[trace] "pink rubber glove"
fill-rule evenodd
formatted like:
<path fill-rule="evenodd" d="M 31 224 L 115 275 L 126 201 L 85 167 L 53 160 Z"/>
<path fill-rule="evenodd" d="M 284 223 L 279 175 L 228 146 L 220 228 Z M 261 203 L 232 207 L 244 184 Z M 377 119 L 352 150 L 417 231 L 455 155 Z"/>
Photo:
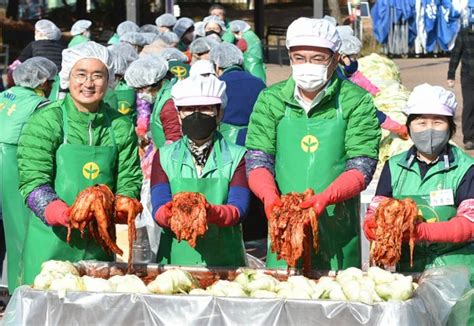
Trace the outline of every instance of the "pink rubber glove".
<path fill-rule="evenodd" d="M 276 185 L 274 177 L 268 169 L 261 167 L 250 171 L 248 177 L 248 181 L 249 187 L 256 196 L 263 202 L 267 218 L 269 217 L 272 211 L 274 206 L 278 206 L 281 205 L 280 197 L 278 189 Z"/>
<path fill-rule="evenodd" d="M 365 187 L 365 182 L 363 174 L 359 171 L 355 169 L 353 169 L 344 172 L 331 183 L 322 193 L 314 195 L 308 200 L 300 204 L 300 208 L 306 208 L 313 207 L 317 216 L 320 216 L 328 205 L 336 204 L 351 198 L 359 194 Z"/>
<path fill-rule="evenodd" d="M 70 209 L 66 203 L 59 199 L 53 201 L 46 206 L 45 211 L 45 218 L 47 223 L 51 226 L 63 226 L 67 227 L 69 219 Z"/>
<path fill-rule="evenodd" d="M 372 200 L 370 204 L 366 213 L 363 225 L 363 229 L 366 237 L 368 240 L 372 241 L 376 240 L 375 233 L 376 224 L 375 221 L 375 213 L 380 203 L 390 198 L 383 196 L 375 196 Z"/>
<path fill-rule="evenodd" d="M 233 226 L 239 223 L 240 217 L 240 213 L 237 207 L 230 205 L 207 205 L 207 219 L 208 223 L 214 224 L 220 227 L 226 227 Z"/>
<path fill-rule="evenodd" d="M 139 137 L 144 138 L 148 132 L 149 120 L 148 118 L 140 118 L 142 119 L 138 119 L 137 122 L 136 132 Z"/>
<path fill-rule="evenodd" d="M 364 89 L 369 92 L 372 96 L 376 96 L 379 91 L 380 91 L 378 87 L 376 86 L 366 77 L 359 71 L 357 71 L 348 79 L 360 87 Z"/>
<path fill-rule="evenodd" d="M 155 214 L 155 219 L 156 221 L 161 227 L 168 228 L 170 227 L 169 221 L 172 216 L 172 202 L 165 203 L 167 204 L 161 206 Z"/>
<path fill-rule="evenodd" d="M 387 115 L 385 121 L 381 124 L 381 128 L 385 129 L 398 135 L 401 139 L 406 140 L 408 139 L 408 131 L 406 126 L 401 124 L 397 122 L 392 119 Z"/>

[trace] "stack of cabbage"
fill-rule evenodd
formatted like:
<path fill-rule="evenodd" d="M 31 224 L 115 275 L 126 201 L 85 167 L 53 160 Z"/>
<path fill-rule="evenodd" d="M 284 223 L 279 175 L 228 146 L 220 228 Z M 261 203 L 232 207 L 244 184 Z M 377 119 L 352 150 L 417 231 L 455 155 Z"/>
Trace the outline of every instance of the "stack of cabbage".
<path fill-rule="evenodd" d="M 359 66 L 359 70 L 375 85 L 381 90 L 374 98 L 374 103 L 378 110 L 382 111 L 396 121 L 402 124 L 406 123 L 406 117 L 404 113 L 405 107 L 410 93 L 401 83 L 399 67 L 391 60 L 374 53 L 358 60 Z M 380 147 L 379 160 L 379 170 L 390 157 L 406 150 L 412 145 L 411 141 L 405 141 L 397 137 L 392 137 L 388 131 L 383 130 Z"/>

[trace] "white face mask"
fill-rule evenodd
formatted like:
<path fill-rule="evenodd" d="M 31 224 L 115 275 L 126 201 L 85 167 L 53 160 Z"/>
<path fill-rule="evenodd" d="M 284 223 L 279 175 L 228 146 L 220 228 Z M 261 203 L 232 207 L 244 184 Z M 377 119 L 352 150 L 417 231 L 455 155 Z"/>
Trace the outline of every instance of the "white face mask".
<path fill-rule="evenodd" d="M 313 92 L 325 84 L 328 80 L 328 66 L 323 64 L 315 64 L 305 63 L 303 64 L 291 65 L 292 69 L 292 76 L 296 83 L 298 87 L 308 92 Z"/>
<path fill-rule="evenodd" d="M 151 104 L 155 102 L 156 98 L 156 95 L 154 96 L 151 94 L 147 92 L 142 92 L 137 94 L 138 98 Z"/>

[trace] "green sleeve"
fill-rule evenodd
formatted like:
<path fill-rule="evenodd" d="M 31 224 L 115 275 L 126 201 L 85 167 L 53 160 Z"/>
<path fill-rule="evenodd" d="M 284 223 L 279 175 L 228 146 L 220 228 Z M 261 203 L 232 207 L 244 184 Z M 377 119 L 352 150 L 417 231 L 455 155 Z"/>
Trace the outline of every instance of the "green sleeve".
<path fill-rule="evenodd" d="M 233 34 L 230 30 L 231 29 L 227 29 L 222 36 L 222 40 L 223 42 L 227 42 L 233 44 L 234 44 L 235 38 Z"/>
<path fill-rule="evenodd" d="M 54 188 L 55 154 L 62 140 L 62 115 L 61 110 L 58 106 L 54 105 L 36 111 L 30 118 L 23 129 L 20 137 L 17 152 L 19 175 L 20 182 L 19 187 L 20 192 L 25 200 L 31 192 L 37 187 L 44 184 L 48 184 Z"/>
<path fill-rule="evenodd" d="M 114 121 L 114 133 L 119 136 L 117 140 L 119 149 L 118 158 L 116 193 L 122 195 L 138 199 L 140 196 L 142 181 L 142 175 L 138 150 L 138 142 L 134 127 L 130 120 L 125 117 L 120 117 Z"/>
<path fill-rule="evenodd" d="M 274 98 L 271 94 L 264 90 L 260 94 L 254 106 L 253 112 L 250 117 L 246 141 L 246 147 L 251 150 L 259 150 L 271 155 L 275 155 L 276 149 L 277 125 L 278 121 L 275 115 L 276 107 L 272 106 L 271 98 Z M 275 98 L 272 103 L 277 104 Z"/>
<path fill-rule="evenodd" d="M 363 156 L 378 159 L 379 144 L 381 136 L 381 132 L 378 120 L 376 116 L 376 109 L 373 103 L 371 95 L 365 91 L 364 94 L 355 104 L 348 118 L 348 122 L 345 140 L 347 154 L 349 159 L 351 158 Z"/>

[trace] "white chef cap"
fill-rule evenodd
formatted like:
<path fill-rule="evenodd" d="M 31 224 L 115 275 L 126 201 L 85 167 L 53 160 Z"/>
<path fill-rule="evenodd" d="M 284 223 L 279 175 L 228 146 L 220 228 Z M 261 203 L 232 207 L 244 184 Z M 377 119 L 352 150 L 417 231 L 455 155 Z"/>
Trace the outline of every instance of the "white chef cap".
<path fill-rule="evenodd" d="M 191 66 L 189 73 L 190 76 L 201 75 L 215 75 L 215 71 L 213 63 L 209 60 L 202 59 L 197 61 L 193 64 Z"/>
<path fill-rule="evenodd" d="M 328 48 L 334 52 L 338 51 L 341 45 L 341 41 L 335 26 L 325 19 L 318 19 L 301 17 L 292 22 L 288 28 L 287 31 L 286 45 L 288 49 L 295 46 L 311 46 Z"/>
<path fill-rule="evenodd" d="M 190 106 L 211 105 L 220 104 L 223 109 L 227 101 L 226 92 L 226 84 L 213 75 L 206 77 L 199 75 L 195 75 L 179 81 L 172 87 L 171 93 L 174 102 L 177 107 L 184 106 Z"/>
<path fill-rule="evenodd" d="M 407 103 L 406 112 L 408 115 L 413 114 L 433 114 L 447 116 L 454 116 L 457 104 L 454 93 L 439 86 L 435 86 L 425 83 L 415 87 L 410 95 Z"/>

